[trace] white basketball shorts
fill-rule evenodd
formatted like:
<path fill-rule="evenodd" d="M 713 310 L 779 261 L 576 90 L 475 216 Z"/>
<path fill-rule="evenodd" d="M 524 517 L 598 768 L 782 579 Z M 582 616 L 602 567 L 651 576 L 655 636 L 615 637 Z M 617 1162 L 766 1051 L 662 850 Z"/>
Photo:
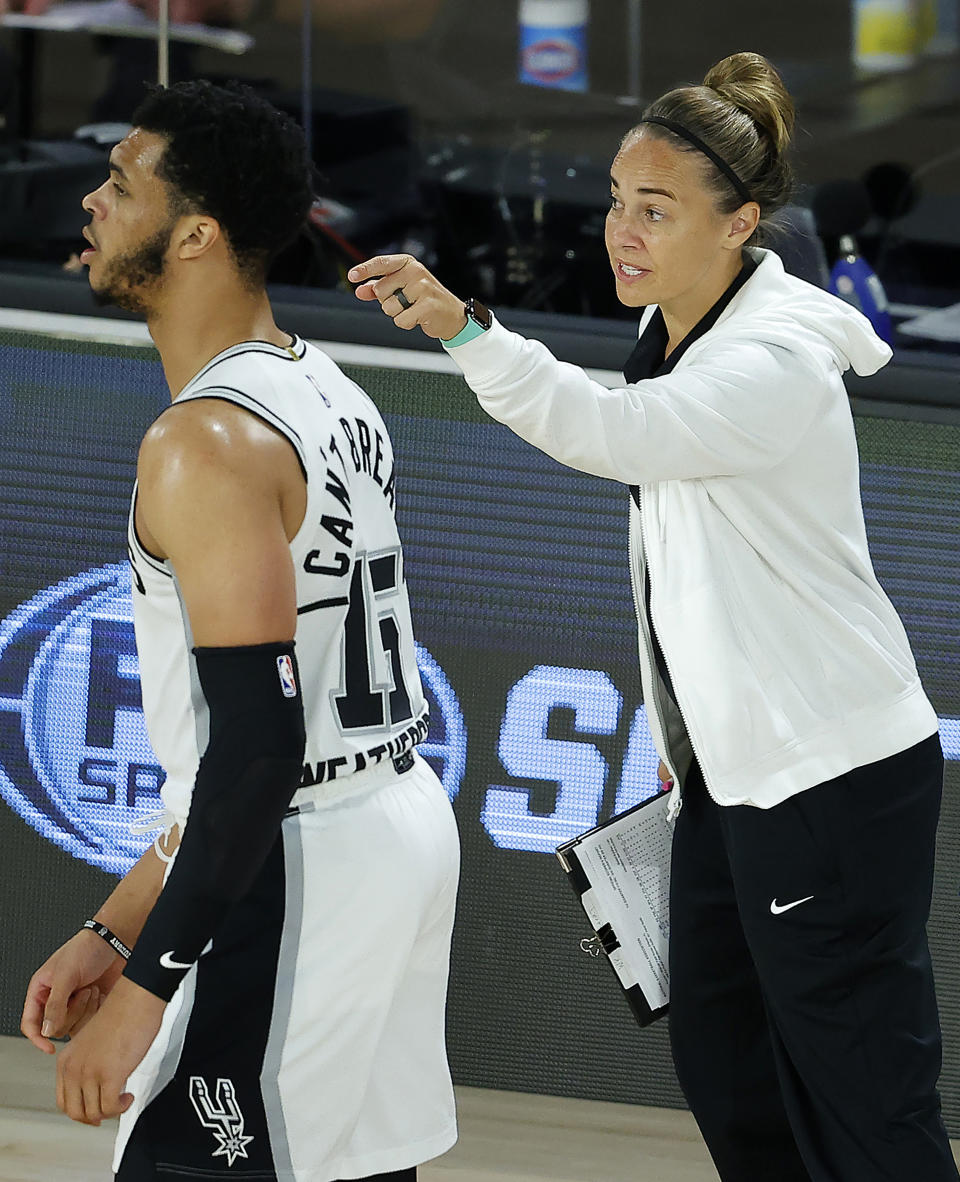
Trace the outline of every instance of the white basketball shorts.
<path fill-rule="evenodd" d="M 314 801 L 283 821 L 282 834 L 250 892 L 233 909 L 168 1006 L 158 1036 L 126 1087 L 136 1099 L 120 1122 L 113 1165 L 120 1182 L 171 1178 L 237 1178 L 284 1182 L 332 1182 L 410 1168 L 445 1152 L 456 1140 L 454 1101 L 445 1048 L 445 1009 L 451 936 L 459 869 L 459 842 L 452 810 L 439 780 L 418 755 L 411 770 L 398 775 L 392 764 L 371 769 L 336 786 L 312 790 Z"/>

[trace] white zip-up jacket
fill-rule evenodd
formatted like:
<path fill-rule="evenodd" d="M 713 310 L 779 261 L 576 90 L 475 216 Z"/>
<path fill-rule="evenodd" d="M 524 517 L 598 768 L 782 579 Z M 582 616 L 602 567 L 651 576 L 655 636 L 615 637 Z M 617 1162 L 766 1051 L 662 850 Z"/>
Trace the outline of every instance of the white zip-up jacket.
<path fill-rule="evenodd" d="M 631 558 L 635 580 L 645 558 L 651 580 L 651 612 L 690 740 L 712 797 L 724 805 L 774 806 L 800 791 L 910 747 L 937 731 L 938 720 L 922 688 L 904 627 L 873 572 L 863 520 L 855 430 L 842 375 L 851 366 L 860 376 L 877 372 L 892 356 L 863 315 L 833 296 L 786 273 L 774 252 L 754 250 L 759 266 L 709 330 L 692 343 L 669 374 L 611 390 L 496 322 L 482 335 L 450 351 L 486 412 L 564 465 L 640 488 L 640 510 L 631 504 Z M 639 627 L 642 686 L 654 739 L 672 772 L 662 711 L 655 709 L 657 682 L 644 619 Z M 655 312 L 651 306 L 641 319 L 641 334 Z M 638 613 L 643 616 L 642 590 L 637 587 Z"/>

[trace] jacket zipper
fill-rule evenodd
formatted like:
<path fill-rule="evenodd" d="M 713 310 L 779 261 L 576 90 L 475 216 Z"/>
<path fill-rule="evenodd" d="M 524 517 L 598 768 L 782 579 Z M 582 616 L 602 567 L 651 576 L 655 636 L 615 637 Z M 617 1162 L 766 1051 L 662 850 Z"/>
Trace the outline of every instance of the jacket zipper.
<path fill-rule="evenodd" d="M 648 626 L 652 628 L 652 621 L 648 619 L 641 602 L 638 585 L 640 580 L 637 564 L 632 513 L 628 519 L 629 566 L 636 615 L 639 626 L 646 633 Z M 664 751 L 668 759 L 670 755 L 666 738 L 666 728 L 660 713 L 660 703 L 657 696 L 654 692 L 653 702 L 648 703 L 647 720 L 655 725 L 654 738 L 660 751 Z M 673 795 L 668 807 L 668 819 L 674 820 L 682 807 L 682 797 L 679 780 L 676 770 L 667 763 L 674 780 Z M 651 674 L 649 681 L 652 686 L 655 682 L 656 670 L 652 668 L 650 660 L 650 644 L 641 647 L 640 658 L 647 663 L 647 667 Z M 638 505 L 640 515 L 641 545 L 643 535 L 642 514 Z M 638 485 L 638 500 L 642 505 L 642 494 Z"/>
<path fill-rule="evenodd" d="M 700 766 L 702 776 L 709 795 L 717 805 L 721 803 L 708 782 L 704 766 L 695 746 L 692 732 L 676 691 L 676 681 L 666 652 L 661 643 L 660 647 L 674 691 L 673 697 L 679 712 L 692 748 Z M 649 565 L 649 550 L 646 541 L 643 512 L 643 486 L 637 485 L 638 513 L 640 523 L 641 543 L 643 547 L 647 577 L 650 582 L 650 610 L 647 622 L 651 633 L 655 631 L 652 608 L 653 600 L 653 583 Z M 645 605 L 641 605 L 638 595 L 637 581 L 638 575 L 635 562 L 633 545 L 631 537 L 630 564 L 635 606 L 639 620 L 647 616 Z M 675 769 L 669 768 L 675 779 L 676 805 L 672 800 L 669 809 L 669 817 L 674 820 L 682 807 L 682 793 Z M 660 737 L 663 749 L 667 750 L 664 724 L 659 715 L 659 702 L 656 702 L 654 711 L 657 716 L 657 722 L 661 732 Z M 650 652 L 644 655 L 650 662 Z"/>

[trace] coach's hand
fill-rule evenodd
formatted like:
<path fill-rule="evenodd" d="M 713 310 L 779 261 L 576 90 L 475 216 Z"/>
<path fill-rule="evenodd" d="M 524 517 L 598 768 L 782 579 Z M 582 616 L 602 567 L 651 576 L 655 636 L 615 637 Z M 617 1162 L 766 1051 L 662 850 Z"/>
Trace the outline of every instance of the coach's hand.
<path fill-rule="evenodd" d="M 124 1091 L 128 1078 L 142 1060 L 159 1030 L 166 1002 L 122 976 L 99 1011 L 58 1055 L 56 1097 L 58 1107 L 73 1120 L 94 1126 L 125 1111 L 133 1101 L 133 1095 Z"/>
<path fill-rule="evenodd" d="M 383 311 L 399 328 L 409 330 L 419 326 L 428 337 L 451 340 L 466 326 L 467 320 L 463 301 L 448 290 L 417 260 L 410 255 L 402 254 L 375 257 L 353 267 L 347 274 L 348 280 L 359 285 L 355 291 L 356 297 L 364 301 L 378 300 Z"/>

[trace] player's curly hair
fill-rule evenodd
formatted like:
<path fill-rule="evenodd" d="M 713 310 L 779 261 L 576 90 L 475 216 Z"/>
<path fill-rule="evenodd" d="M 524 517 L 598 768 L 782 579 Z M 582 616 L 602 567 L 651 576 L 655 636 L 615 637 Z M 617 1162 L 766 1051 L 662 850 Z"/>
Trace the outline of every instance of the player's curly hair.
<path fill-rule="evenodd" d="M 167 184 L 172 213 L 204 213 L 218 220 L 242 275 L 251 286 L 263 282 L 272 259 L 295 238 L 303 226 L 312 201 L 311 168 L 303 131 L 293 120 L 246 87 L 234 82 L 223 88 L 203 80 L 176 83 L 168 88 L 152 87 L 131 118 L 134 126 L 166 138 L 167 144 L 156 170 Z"/>

